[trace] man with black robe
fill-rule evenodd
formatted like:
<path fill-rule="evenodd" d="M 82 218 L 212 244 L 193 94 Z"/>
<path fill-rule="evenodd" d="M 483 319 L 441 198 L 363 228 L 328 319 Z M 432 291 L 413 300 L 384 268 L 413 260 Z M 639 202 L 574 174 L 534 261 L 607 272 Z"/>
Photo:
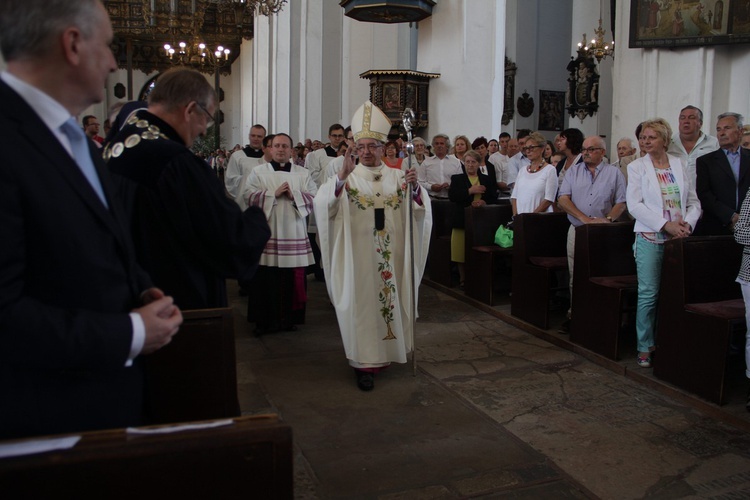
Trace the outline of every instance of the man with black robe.
<path fill-rule="evenodd" d="M 205 133 L 213 118 L 216 102 L 214 91 L 199 72 L 185 68 L 176 68 L 162 74 L 149 97 L 149 108 L 134 113 L 103 153 L 112 172 L 123 179 L 122 188 L 139 263 L 149 272 L 155 282 L 174 297 L 176 303 L 183 309 L 193 309 L 223 307 L 227 305 L 225 278 L 235 276 L 242 284 L 252 277 L 266 242 L 270 236 L 270 230 L 262 211 L 254 207 L 242 212 L 236 204 L 226 197 L 222 186 L 207 164 L 189 150 L 196 137 Z"/>

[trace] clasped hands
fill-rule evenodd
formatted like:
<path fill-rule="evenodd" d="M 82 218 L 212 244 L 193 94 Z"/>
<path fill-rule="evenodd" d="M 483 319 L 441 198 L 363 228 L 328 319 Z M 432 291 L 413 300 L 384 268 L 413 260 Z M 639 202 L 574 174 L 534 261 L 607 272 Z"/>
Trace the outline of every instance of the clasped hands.
<path fill-rule="evenodd" d="M 167 345 L 178 331 L 183 319 L 180 309 L 175 305 L 171 296 L 166 296 L 163 291 L 158 288 L 150 288 L 141 295 L 143 306 L 132 311 L 140 315 L 145 327 L 145 339 L 141 354 L 150 354 Z"/>
<path fill-rule="evenodd" d="M 691 234 L 692 230 L 689 224 L 683 220 L 678 221 L 671 221 L 666 223 L 663 228 L 668 234 L 674 238 L 680 238 L 689 236 Z"/>
<path fill-rule="evenodd" d="M 288 182 L 284 182 L 279 186 L 275 192 L 275 197 L 280 197 L 286 194 L 286 196 L 290 199 L 294 199 L 294 196 Z"/>

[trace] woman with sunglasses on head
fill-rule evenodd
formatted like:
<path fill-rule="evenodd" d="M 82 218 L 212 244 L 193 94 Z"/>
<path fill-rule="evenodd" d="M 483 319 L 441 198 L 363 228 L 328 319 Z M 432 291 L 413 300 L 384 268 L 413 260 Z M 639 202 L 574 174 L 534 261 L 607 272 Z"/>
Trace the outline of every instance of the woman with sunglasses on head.
<path fill-rule="evenodd" d="M 554 166 L 546 162 L 542 155 L 547 142 L 545 138 L 538 132 L 534 132 L 528 137 L 522 152 L 531 163 L 519 172 L 511 196 L 511 203 L 514 216 L 520 213 L 539 212 L 552 212 L 558 186 L 556 170 Z"/>

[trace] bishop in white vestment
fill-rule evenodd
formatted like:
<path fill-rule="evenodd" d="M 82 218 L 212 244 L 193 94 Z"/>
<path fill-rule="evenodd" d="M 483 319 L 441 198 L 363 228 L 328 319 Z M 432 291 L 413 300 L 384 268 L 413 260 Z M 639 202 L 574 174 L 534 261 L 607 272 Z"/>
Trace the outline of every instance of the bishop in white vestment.
<path fill-rule="evenodd" d="M 352 120 L 356 148 L 361 163 L 355 166 L 352 156 L 355 148 L 350 145 L 341 171 L 322 185 L 314 201 L 324 270 L 329 296 L 335 308 L 347 358 L 356 371 L 358 387 L 363 390 L 371 390 L 374 385 L 374 372 L 392 362 L 406 363 L 409 352 L 413 349 L 413 321 L 417 311 L 411 311 L 411 294 L 416 293 L 424 271 L 432 222 L 430 202 L 427 192 L 417 184 L 416 170 L 406 172 L 388 168 L 381 162 L 383 143 L 390 128 L 390 122 L 378 108 L 368 102 L 359 109 Z M 411 282 L 411 263 L 409 244 L 410 224 L 413 224 L 414 264 L 414 283 Z M 413 217 L 410 221 L 408 202 L 413 204 Z"/>

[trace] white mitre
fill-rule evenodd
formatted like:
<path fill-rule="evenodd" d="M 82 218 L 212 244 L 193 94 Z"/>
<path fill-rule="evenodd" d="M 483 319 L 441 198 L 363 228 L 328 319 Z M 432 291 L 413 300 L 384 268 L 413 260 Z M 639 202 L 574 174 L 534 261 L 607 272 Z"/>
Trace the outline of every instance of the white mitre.
<path fill-rule="evenodd" d="M 354 141 L 365 138 L 377 140 L 381 142 L 386 142 L 389 131 L 390 132 L 392 124 L 383 111 L 369 101 L 366 101 L 354 114 L 351 122 L 351 126 Z"/>

